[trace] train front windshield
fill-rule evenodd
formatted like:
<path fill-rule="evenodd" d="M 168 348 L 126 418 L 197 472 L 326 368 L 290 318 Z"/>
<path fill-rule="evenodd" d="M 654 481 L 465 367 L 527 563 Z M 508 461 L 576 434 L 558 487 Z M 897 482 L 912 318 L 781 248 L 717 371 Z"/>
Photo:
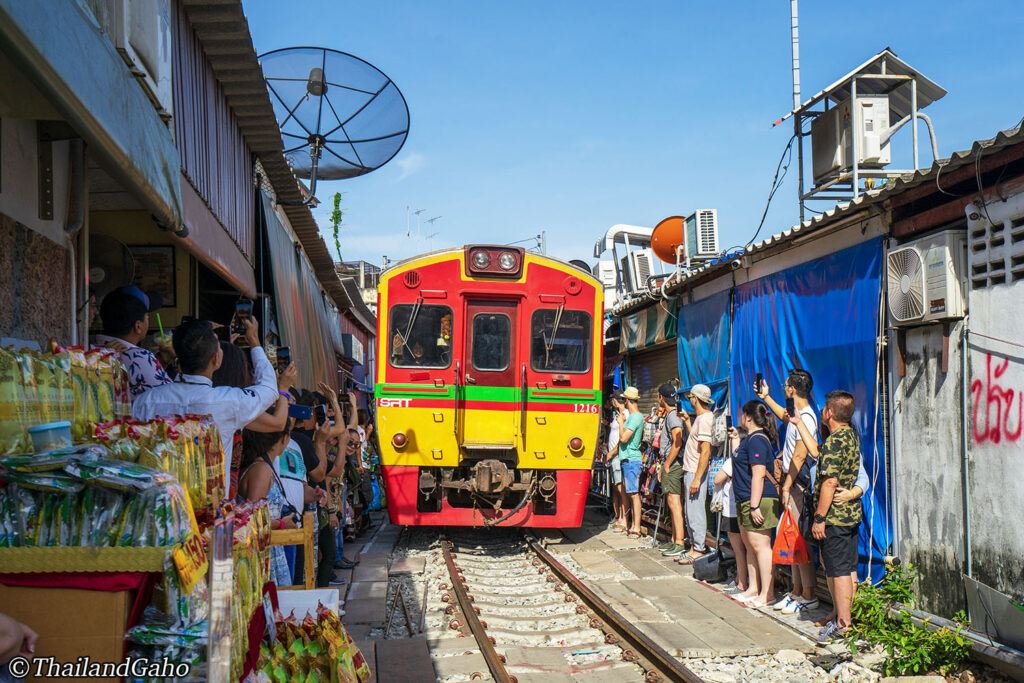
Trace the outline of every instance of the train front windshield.
<path fill-rule="evenodd" d="M 540 309 L 533 312 L 531 324 L 531 366 L 535 371 L 565 373 L 584 373 L 590 370 L 591 357 L 592 317 L 587 312 L 559 309 Z"/>
<path fill-rule="evenodd" d="M 448 306 L 428 304 L 398 304 L 391 307 L 389 337 L 391 342 L 390 351 L 390 364 L 394 367 L 404 368 L 408 367 L 447 368 L 451 362 L 452 309 Z"/>

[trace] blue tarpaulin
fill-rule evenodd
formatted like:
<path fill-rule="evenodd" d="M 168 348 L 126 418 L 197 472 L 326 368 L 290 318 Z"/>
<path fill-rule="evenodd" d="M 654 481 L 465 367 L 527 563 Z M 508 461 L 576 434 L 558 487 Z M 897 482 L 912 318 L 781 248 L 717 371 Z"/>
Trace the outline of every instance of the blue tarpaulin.
<path fill-rule="evenodd" d="M 875 405 L 878 398 L 877 369 L 877 342 L 883 252 L 879 238 L 735 287 L 731 351 L 731 398 L 733 415 L 738 415 L 744 402 L 753 398 L 754 373 L 762 373 L 777 401 L 783 400 L 782 387 L 790 369 L 803 367 L 815 380 L 811 404 L 819 414 L 826 393 L 836 388 L 852 392 L 857 403 L 853 423 L 861 437 L 863 463 L 872 481 L 872 489 L 864 495 L 865 522 L 860 531 L 860 577 L 880 578 L 883 569 L 881 559 L 886 554 L 891 537 L 882 431 Z"/>
<path fill-rule="evenodd" d="M 680 387 L 685 390 L 699 383 L 706 384 L 711 390 L 716 409 L 725 405 L 728 400 L 729 386 L 730 291 L 725 291 L 694 303 L 680 306 L 678 312 L 678 358 Z"/>

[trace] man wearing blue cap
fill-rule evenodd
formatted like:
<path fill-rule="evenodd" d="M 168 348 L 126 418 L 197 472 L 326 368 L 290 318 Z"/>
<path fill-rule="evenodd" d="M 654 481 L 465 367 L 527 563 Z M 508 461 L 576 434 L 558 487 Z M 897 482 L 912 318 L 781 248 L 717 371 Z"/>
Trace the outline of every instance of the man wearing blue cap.
<path fill-rule="evenodd" d="M 159 294 L 153 292 L 146 294 L 135 285 L 117 288 L 106 295 L 101 303 L 100 315 L 105 333 L 96 337 L 96 345 L 117 349 L 120 353 L 122 363 L 128 374 L 132 401 L 147 390 L 171 382 L 162 365 L 152 352 L 139 346 L 149 332 L 149 313 L 162 308 L 162 300 Z"/>

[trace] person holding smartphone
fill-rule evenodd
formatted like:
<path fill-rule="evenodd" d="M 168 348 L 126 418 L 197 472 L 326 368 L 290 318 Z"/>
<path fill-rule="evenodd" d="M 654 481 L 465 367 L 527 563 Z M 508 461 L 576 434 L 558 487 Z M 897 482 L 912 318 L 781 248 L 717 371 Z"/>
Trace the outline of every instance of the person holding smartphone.
<path fill-rule="evenodd" d="M 780 497 L 783 507 L 788 507 L 799 520 L 811 484 L 810 469 L 815 460 L 799 437 L 797 428 L 788 423 L 790 419 L 798 416 L 811 434 L 818 434 L 818 417 L 809 403 L 814 378 L 804 369 L 792 369 L 784 384 L 785 405 L 781 405 L 770 396 L 768 382 L 762 381 L 760 387 L 754 387 L 756 395 L 773 414 L 787 425 L 784 443 L 775 473 L 776 479 L 782 483 Z M 815 577 L 813 564 L 808 562 L 804 564 L 794 565 L 792 570 L 793 590 L 773 605 L 774 609 L 786 614 L 794 614 L 819 607 L 819 602 L 815 596 Z"/>
<path fill-rule="evenodd" d="M 605 462 L 609 467 L 612 487 L 611 491 L 614 515 L 612 529 L 625 531 L 628 524 L 626 496 L 623 484 L 623 478 L 619 450 L 621 445 L 619 440 L 620 428 L 618 416 L 623 407 L 621 396 L 621 392 L 615 392 L 611 395 L 610 402 L 612 407 L 608 435 L 608 448 L 605 458 Z"/>

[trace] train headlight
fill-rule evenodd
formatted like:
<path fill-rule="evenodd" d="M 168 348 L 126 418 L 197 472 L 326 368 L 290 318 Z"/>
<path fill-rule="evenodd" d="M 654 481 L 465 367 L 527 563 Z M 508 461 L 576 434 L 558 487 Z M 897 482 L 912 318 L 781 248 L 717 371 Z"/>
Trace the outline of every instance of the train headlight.
<path fill-rule="evenodd" d="M 499 266 L 504 270 L 509 271 L 515 268 L 516 264 L 516 259 L 514 254 L 510 252 L 505 252 L 500 255 L 499 260 Z"/>
<path fill-rule="evenodd" d="M 569 447 L 570 451 L 575 452 L 580 452 L 583 448 L 583 441 L 578 437 L 573 437 L 569 442 Z"/>
<path fill-rule="evenodd" d="M 396 433 L 392 438 L 392 442 L 395 448 L 399 449 L 404 447 L 407 442 L 407 436 L 403 433 Z"/>
<path fill-rule="evenodd" d="M 487 269 L 490 265 L 490 255 L 485 251 L 476 251 L 472 258 L 474 266 L 479 269 Z"/>

